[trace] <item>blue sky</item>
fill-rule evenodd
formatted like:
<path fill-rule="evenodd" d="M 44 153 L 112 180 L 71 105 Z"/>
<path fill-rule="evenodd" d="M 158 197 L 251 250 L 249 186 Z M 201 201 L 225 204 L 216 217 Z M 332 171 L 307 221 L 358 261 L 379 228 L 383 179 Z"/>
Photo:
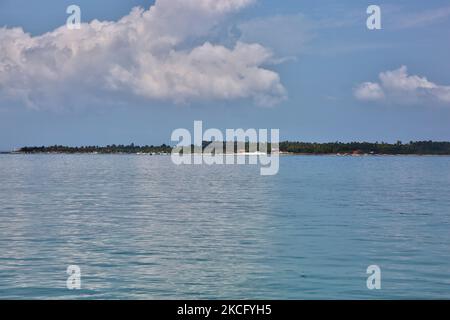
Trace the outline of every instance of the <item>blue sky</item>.
<path fill-rule="evenodd" d="M 177 0 L 161 0 L 151 18 L 145 11 L 130 17 L 132 7 L 141 6 L 147 11 L 154 1 L 80 0 L 76 1 L 50 0 L 38 1 L 0 0 L 0 50 L 0 149 L 5 150 L 26 145 L 103 145 L 116 143 L 155 144 L 170 143 L 170 133 L 178 127 L 192 128 L 194 120 L 203 120 L 206 127 L 227 128 L 279 128 L 282 140 L 322 141 L 369 141 L 450 140 L 450 4 L 446 1 L 316 1 L 218 0 L 224 7 L 198 9 L 195 5 L 209 0 L 192 0 L 193 7 L 186 7 Z M 70 4 L 80 5 L 83 23 L 81 30 L 65 30 L 66 10 Z M 381 6 L 382 30 L 368 30 L 366 9 L 371 3 Z M 127 23 L 116 22 L 124 16 L 130 16 Z M 111 23 L 88 24 L 95 19 Z M 19 32 L 14 27 L 21 27 L 25 33 Z M 135 27 L 138 33 L 128 32 Z"/>

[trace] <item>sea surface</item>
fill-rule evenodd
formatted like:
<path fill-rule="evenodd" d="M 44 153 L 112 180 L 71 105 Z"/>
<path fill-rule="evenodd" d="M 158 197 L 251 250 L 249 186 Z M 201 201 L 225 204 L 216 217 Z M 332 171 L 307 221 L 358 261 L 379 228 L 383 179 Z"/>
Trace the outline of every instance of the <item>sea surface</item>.
<path fill-rule="evenodd" d="M 337 157 L 333 156 L 286 156 L 281 158 L 279 175 L 260 177 L 258 165 L 175 166 L 167 156 L 111 155 L 0 155 L 0 299 L 265 299 L 408 299 L 425 298 L 450 299 L 450 157 L 402 156 Z M 81 270 L 81 290 L 69 290 L 66 286 L 68 265 L 78 265 Z M 370 264 L 381 268 L 381 290 L 369 290 L 366 284 Z"/>

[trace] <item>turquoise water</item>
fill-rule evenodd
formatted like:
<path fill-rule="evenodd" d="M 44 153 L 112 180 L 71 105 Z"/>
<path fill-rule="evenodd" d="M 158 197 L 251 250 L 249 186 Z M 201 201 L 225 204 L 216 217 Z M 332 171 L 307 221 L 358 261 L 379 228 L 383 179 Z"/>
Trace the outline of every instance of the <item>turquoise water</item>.
<path fill-rule="evenodd" d="M 105 155 L 0 155 L 0 298 L 194 299 L 201 298 L 345 299 L 450 298 L 450 157 L 368 157 L 290 156 L 281 158 L 278 176 L 261 177 L 257 166 L 176 166 L 165 156 Z M 367 290 L 367 266 L 379 265 L 382 272 L 382 290 Z M 66 268 L 73 263 L 81 268 L 81 290 L 68 290 Z"/>

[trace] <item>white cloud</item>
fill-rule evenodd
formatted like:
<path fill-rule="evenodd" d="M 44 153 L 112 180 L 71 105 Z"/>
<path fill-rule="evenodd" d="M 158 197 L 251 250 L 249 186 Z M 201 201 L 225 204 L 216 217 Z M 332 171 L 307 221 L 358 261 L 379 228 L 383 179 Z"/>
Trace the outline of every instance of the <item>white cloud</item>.
<path fill-rule="evenodd" d="M 434 83 L 430 81 L 425 77 L 421 77 L 416 75 L 408 75 L 407 66 L 403 66 L 398 69 L 391 71 L 382 72 L 379 76 L 380 83 L 368 82 L 362 83 L 355 88 L 354 93 L 355 97 L 360 100 L 371 101 L 377 101 L 385 99 L 389 102 L 405 104 L 427 103 L 428 102 L 435 103 L 450 104 L 450 86 L 440 85 Z"/>
<path fill-rule="evenodd" d="M 82 25 L 81 30 L 70 30 L 64 26 L 40 36 L 32 37 L 20 28 L 0 29 L 0 106 L 14 101 L 35 108 L 56 108 L 66 104 L 91 104 L 110 102 L 130 98 L 140 98 L 181 103 L 210 100 L 252 99 L 259 105 L 273 105 L 285 99 L 286 93 L 278 74 L 263 67 L 272 61 L 272 52 L 258 44 L 239 42 L 230 47 L 205 42 L 199 45 L 192 44 L 204 38 L 229 15 L 251 4 L 254 0 L 158 0 L 148 11 L 137 7 L 128 15 L 116 22 L 100 22 L 95 20 Z"/>
<path fill-rule="evenodd" d="M 354 93 L 356 98 L 357 98 L 361 100 L 365 100 L 374 101 L 382 99 L 385 97 L 383 90 L 379 84 L 370 82 L 366 82 L 361 84 L 356 88 Z"/>

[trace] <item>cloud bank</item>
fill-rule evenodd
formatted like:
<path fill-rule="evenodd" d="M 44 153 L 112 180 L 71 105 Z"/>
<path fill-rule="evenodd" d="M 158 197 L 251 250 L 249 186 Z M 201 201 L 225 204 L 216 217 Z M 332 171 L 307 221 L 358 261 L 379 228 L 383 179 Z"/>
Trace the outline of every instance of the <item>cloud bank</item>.
<path fill-rule="evenodd" d="M 200 101 L 251 99 L 258 105 L 274 105 L 286 98 L 286 92 L 277 73 L 268 69 L 266 65 L 272 61 L 272 51 L 258 44 L 239 41 L 228 47 L 203 40 L 229 16 L 252 4 L 254 0 L 158 0 L 147 10 L 135 7 L 130 14 L 115 22 L 101 22 L 96 20 L 82 24 L 81 30 L 70 30 L 65 26 L 40 36 L 33 37 L 19 28 L 0 28 L 0 107 L 9 103 L 21 104 L 33 108 L 59 108 L 64 105 L 105 103 L 132 98 L 177 103 L 188 103 Z"/>
<path fill-rule="evenodd" d="M 383 72 L 379 76 L 379 82 L 366 82 L 359 85 L 354 89 L 354 96 L 358 99 L 364 101 L 385 101 L 391 103 L 409 104 L 428 103 L 438 103 L 450 106 L 450 86 L 441 85 L 431 82 L 427 78 L 414 75 L 408 75 L 407 66 L 403 66 L 396 70 Z"/>

